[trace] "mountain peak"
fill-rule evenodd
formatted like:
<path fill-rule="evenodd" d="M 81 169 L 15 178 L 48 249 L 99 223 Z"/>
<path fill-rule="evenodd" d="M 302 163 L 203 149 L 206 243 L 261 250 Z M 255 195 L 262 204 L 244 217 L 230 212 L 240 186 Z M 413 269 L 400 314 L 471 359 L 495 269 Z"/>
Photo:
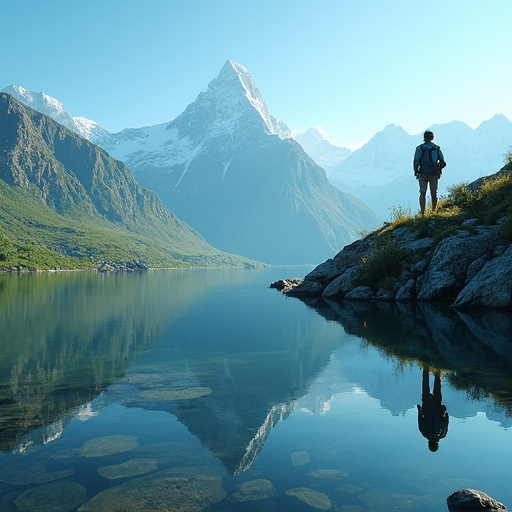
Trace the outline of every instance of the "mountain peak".
<path fill-rule="evenodd" d="M 12 85 L 3 89 L 2 92 L 6 92 L 22 103 L 36 110 L 46 113 L 52 117 L 68 117 L 68 116 L 62 104 L 56 99 L 41 92 L 36 92 L 30 91 L 18 85 Z"/>
<path fill-rule="evenodd" d="M 224 121 L 230 118 L 234 120 L 238 119 L 249 105 L 256 111 L 263 121 L 267 129 L 268 133 L 277 135 L 281 138 L 286 138 L 290 137 L 290 130 L 284 123 L 271 116 L 261 94 L 248 70 L 242 65 L 231 60 L 227 60 L 216 79 L 212 80 L 208 87 L 208 91 L 204 94 L 215 102 L 217 112 L 221 114 Z"/>

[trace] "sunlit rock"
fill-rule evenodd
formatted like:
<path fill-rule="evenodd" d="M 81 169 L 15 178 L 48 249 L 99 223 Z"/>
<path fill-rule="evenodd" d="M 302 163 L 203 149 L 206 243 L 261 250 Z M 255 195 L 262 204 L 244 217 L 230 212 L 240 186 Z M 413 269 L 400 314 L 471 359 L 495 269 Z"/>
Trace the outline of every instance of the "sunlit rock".
<path fill-rule="evenodd" d="M 315 508 L 323 510 L 328 510 L 332 507 L 332 503 L 327 495 L 309 488 L 304 487 L 300 487 L 287 490 L 286 493 L 287 495 L 296 497 L 301 501 Z"/>
<path fill-rule="evenodd" d="M 308 464 L 310 462 L 310 458 L 309 454 L 305 451 L 299 451 L 292 453 L 290 456 L 294 465 L 296 466 L 300 466 Z"/>
<path fill-rule="evenodd" d="M 226 494 L 221 485 L 222 478 L 213 476 L 199 475 L 188 478 L 175 476 L 169 471 L 150 476 L 132 480 L 101 492 L 78 509 L 79 512 L 148 512 L 166 512 L 172 509 L 181 512 L 199 512 L 225 498 Z"/>
<path fill-rule="evenodd" d="M 140 446 L 135 436 L 123 435 L 112 435 L 94 439 L 86 442 L 83 447 L 82 452 L 82 456 L 90 458 L 116 454 L 130 451 Z"/>
<path fill-rule="evenodd" d="M 84 487 L 76 483 L 70 482 L 55 483 L 47 484 L 31 488 L 20 494 L 14 501 L 20 511 L 28 511 L 35 512 L 39 511 L 64 512 L 71 512 L 76 510 L 86 499 L 86 491 Z"/>
<path fill-rule="evenodd" d="M 241 502 L 265 499 L 272 497 L 276 491 L 274 487 L 270 481 L 265 479 L 256 479 L 250 481 L 244 482 L 237 487 L 237 491 L 232 495 L 235 499 Z"/>
<path fill-rule="evenodd" d="M 459 489 L 451 494 L 447 499 L 448 508 L 450 512 L 507 512 L 507 508 L 501 503 L 480 491 L 472 489 Z"/>
<path fill-rule="evenodd" d="M 157 468 L 158 464 L 157 460 L 146 458 L 138 458 L 130 460 L 118 465 L 105 466 L 98 469 L 98 473 L 102 476 L 111 480 L 140 475 L 153 471 Z"/>
<path fill-rule="evenodd" d="M 512 246 L 510 246 L 501 256 L 488 261 L 469 283 L 464 287 L 455 300 L 454 307 L 461 308 L 478 306 L 482 306 L 498 308 L 509 307 L 512 302 Z"/>

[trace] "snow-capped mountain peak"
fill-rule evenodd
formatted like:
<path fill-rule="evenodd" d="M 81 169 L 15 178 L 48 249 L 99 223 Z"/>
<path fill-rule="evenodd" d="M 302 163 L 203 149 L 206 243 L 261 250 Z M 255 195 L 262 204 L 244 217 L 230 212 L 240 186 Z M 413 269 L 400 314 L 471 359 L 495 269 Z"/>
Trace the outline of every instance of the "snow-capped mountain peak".
<path fill-rule="evenodd" d="M 210 82 L 207 92 L 199 95 L 198 100 L 214 101 L 217 113 L 217 118 L 222 117 L 224 123 L 230 120 L 234 123 L 247 113 L 247 107 L 250 106 L 256 111 L 263 121 L 268 133 L 277 135 L 282 139 L 290 137 L 291 133 L 288 127 L 282 122 L 270 115 L 266 104 L 251 75 L 244 66 L 228 59 L 216 79 Z M 243 105 L 246 101 L 250 105 Z"/>
<path fill-rule="evenodd" d="M 98 144 L 107 140 L 110 134 L 97 123 L 83 117 L 73 117 L 67 112 L 61 102 L 53 97 L 41 92 L 30 91 L 18 85 L 12 85 L 5 88 L 1 91 L 9 94 L 17 100 L 33 109 L 51 117 L 56 121 L 94 143 Z"/>

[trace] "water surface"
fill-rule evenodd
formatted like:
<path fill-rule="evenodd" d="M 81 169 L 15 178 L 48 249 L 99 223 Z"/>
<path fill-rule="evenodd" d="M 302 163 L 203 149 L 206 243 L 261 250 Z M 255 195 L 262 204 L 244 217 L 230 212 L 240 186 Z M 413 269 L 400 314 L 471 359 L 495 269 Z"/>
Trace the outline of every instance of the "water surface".
<path fill-rule="evenodd" d="M 447 308 L 401 306 L 359 303 L 335 304 L 286 298 L 268 286 L 274 279 L 305 276 L 309 267 L 244 270 L 182 270 L 108 275 L 92 273 L 0 275 L 0 510 L 95 510 L 128 510 L 289 511 L 334 510 L 346 512 L 396 510 L 427 511 L 446 510 L 445 497 L 460 487 L 478 488 L 511 507 L 512 433 L 512 317 L 503 313 L 459 314 Z M 425 372 L 432 392 L 436 372 L 440 376 L 441 400 L 449 415 L 448 430 L 433 453 L 418 427 L 418 405 L 422 405 L 422 385 Z"/>

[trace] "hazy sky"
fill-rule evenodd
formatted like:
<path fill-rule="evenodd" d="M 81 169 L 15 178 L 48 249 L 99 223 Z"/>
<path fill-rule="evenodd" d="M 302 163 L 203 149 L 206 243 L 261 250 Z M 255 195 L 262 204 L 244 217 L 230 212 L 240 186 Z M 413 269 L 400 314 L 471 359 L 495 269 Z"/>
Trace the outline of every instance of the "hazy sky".
<path fill-rule="evenodd" d="M 1 30 L 0 89 L 13 84 L 57 98 L 71 115 L 92 119 L 111 132 L 172 121 L 209 85 L 229 58 L 247 67 L 273 115 L 283 121 L 295 131 L 319 125 L 334 143 L 353 147 L 364 143 L 388 124 L 396 124 L 415 135 L 434 124 L 458 120 L 475 127 L 499 112 L 512 120 L 512 0 L 388 0 L 114 0 L 26 0 L 0 2 Z"/>

